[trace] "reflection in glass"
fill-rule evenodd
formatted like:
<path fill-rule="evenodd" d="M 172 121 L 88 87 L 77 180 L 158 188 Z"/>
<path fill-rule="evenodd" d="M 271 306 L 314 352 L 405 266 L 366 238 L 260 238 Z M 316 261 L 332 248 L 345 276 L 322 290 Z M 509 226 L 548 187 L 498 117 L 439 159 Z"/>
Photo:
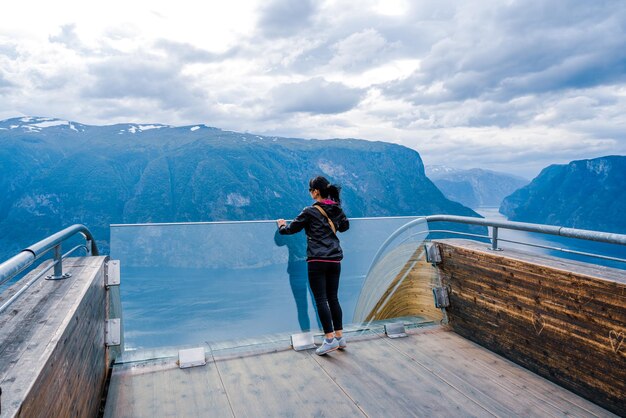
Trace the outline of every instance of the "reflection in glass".
<path fill-rule="evenodd" d="M 111 227 L 111 257 L 121 261 L 122 277 L 121 292 L 125 346 L 127 350 L 208 343 L 282 333 L 296 333 L 311 329 L 316 332 L 320 328 L 310 294 L 305 263 L 306 241 L 305 235 L 277 236 L 275 221 L 256 222 L 225 222 L 186 224 L 115 225 Z M 344 255 L 339 293 L 346 325 L 354 322 L 353 315 L 367 273 L 374 257 L 390 235 L 415 217 L 352 219 L 350 230 L 340 236 Z"/>
<path fill-rule="evenodd" d="M 311 327 L 308 312 L 308 301 L 311 300 L 312 305 L 316 310 L 316 306 L 313 302 L 313 297 L 308 282 L 306 243 L 303 235 L 282 235 L 276 230 L 274 237 L 274 241 L 277 246 L 287 246 L 289 256 L 287 267 L 287 273 L 289 277 L 289 282 L 296 306 L 299 326 L 302 332 L 310 331 Z M 322 327 L 316 312 L 315 317 L 317 320 L 317 328 Z"/>

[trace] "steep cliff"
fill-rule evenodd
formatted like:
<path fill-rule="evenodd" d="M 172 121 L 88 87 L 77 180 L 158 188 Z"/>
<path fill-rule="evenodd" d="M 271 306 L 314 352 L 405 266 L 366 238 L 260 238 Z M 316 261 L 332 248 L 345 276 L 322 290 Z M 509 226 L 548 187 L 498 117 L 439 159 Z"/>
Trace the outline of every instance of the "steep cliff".
<path fill-rule="evenodd" d="M 528 185 L 518 190 L 504 199 L 499 211 L 511 220 L 558 225 L 577 228 L 620 233 L 626 233 L 626 160 L 626 156 L 608 156 L 594 159 L 574 161 L 566 165 L 553 165 L 546 168 Z"/>
<path fill-rule="evenodd" d="M 343 186 L 343 206 L 350 217 L 415 215 L 442 213 L 477 216 L 472 210 L 447 199 L 425 175 L 422 160 L 416 151 L 398 145 L 353 139 L 315 140 L 271 137 L 226 131 L 201 125 L 181 127 L 127 124 L 108 126 L 92 126 L 46 118 L 23 118 L 0 121 L 0 191 L 3 197 L 0 207 L 0 234 L 4 257 L 70 224 L 81 223 L 90 228 L 106 252 L 109 228 L 111 223 L 172 222 L 293 218 L 309 202 L 308 179 L 320 174 Z"/>

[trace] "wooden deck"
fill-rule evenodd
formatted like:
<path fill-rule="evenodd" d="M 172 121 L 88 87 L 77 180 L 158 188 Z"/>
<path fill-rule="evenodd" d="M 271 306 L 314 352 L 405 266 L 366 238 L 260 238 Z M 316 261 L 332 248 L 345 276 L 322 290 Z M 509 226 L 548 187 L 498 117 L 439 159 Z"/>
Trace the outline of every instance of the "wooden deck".
<path fill-rule="evenodd" d="M 105 409 L 104 417 L 272 417 L 276 416 L 389 417 L 421 416 L 436 417 L 480 416 L 568 417 L 615 416 L 604 409 L 546 380 L 441 326 L 430 326 L 411 330 L 408 338 L 390 339 L 383 335 L 360 336 L 349 340 L 348 350 L 320 357 L 312 351 L 298 352 L 286 349 L 270 353 L 227 358 L 209 358 L 206 366 L 183 369 L 177 367 L 175 358 L 120 364 L 114 366 Z"/>

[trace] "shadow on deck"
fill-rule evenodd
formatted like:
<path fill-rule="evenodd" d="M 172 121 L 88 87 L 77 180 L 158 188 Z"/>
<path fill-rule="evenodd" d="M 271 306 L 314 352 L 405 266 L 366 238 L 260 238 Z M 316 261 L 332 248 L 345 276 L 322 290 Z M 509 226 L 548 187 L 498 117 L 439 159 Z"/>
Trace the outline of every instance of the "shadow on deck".
<path fill-rule="evenodd" d="M 608 411 L 513 363 L 441 326 L 428 326 L 407 331 L 409 338 L 389 339 L 384 334 L 359 336 L 349 340 L 348 350 L 319 357 L 311 350 L 304 352 L 285 350 L 262 354 L 208 359 L 207 366 L 179 369 L 174 358 L 161 359 L 114 365 L 104 416 L 109 417 L 212 416 L 331 416 L 335 417 L 370 416 L 581 416 L 616 416 Z"/>

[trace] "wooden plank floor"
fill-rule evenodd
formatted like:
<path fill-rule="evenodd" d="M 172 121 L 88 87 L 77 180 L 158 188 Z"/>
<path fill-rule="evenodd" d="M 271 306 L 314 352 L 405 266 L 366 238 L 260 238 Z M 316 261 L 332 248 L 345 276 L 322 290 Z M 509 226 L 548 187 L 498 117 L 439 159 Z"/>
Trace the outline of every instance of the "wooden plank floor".
<path fill-rule="evenodd" d="M 392 340 L 380 335 L 362 336 L 349 341 L 348 350 L 320 357 L 312 351 L 298 352 L 287 350 L 255 355 L 209 360 L 206 366 L 180 370 L 172 358 L 116 365 L 113 370 L 104 417 L 292 417 L 313 416 L 352 417 L 356 416 L 383 417 L 425 416 L 434 417 L 478 416 L 571 417 L 611 417 L 615 415 L 532 373 L 440 326 L 431 326 L 410 331 L 410 337 Z"/>

